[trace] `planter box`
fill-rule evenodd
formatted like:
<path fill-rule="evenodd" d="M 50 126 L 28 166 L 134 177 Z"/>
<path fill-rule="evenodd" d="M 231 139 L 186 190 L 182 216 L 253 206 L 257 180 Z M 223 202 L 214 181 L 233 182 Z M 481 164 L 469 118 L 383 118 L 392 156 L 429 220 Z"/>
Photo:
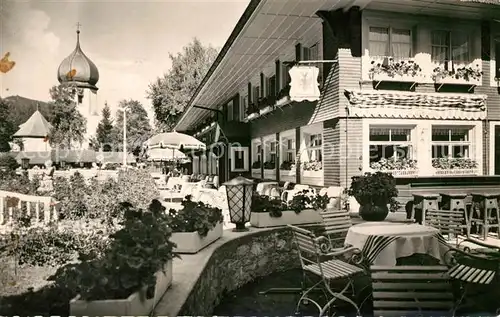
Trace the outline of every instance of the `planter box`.
<path fill-rule="evenodd" d="M 438 175 L 477 175 L 479 174 L 478 169 L 435 169 L 435 174 Z"/>
<path fill-rule="evenodd" d="M 315 210 L 311 209 L 306 209 L 297 214 L 292 210 L 283 211 L 281 217 L 277 218 L 271 217 L 268 212 L 260 212 L 262 213 L 253 212 L 251 213 L 250 224 L 254 227 L 260 228 L 271 227 L 276 227 L 285 226 L 288 224 L 296 225 L 318 223 L 322 222 L 322 218 L 319 212 Z"/>
<path fill-rule="evenodd" d="M 402 170 L 375 170 L 371 169 L 370 172 L 374 173 L 375 172 L 380 171 L 378 172 L 390 173 L 395 177 L 403 178 L 404 177 L 413 177 L 418 175 L 418 170 L 414 169 Z"/>
<path fill-rule="evenodd" d="M 316 171 L 304 170 L 302 172 L 302 176 L 307 177 L 309 177 L 322 178 L 323 174 L 323 170 Z"/>
<path fill-rule="evenodd" d="M 251 170 L 251 174 L 253 178 L 262 178 L 261 171 L 260 167 L 259 169 L 253 169 Z"/>
<path fill-rule="evenodd" d="M 296 170 L 294 169 L 292 170 L 280 170 L 280 181 L 296 182 Z"/>
<path fill-rule="evenodd" d="M 202 237 L 196 232 L 173 232 L 170 241 L 177 244 L 177 248 L 174 248 L 173 252 L 180 253 L 189 253 L 193 254 L 196 253 L 221 237 L 223 232 L 223 227 L 222 223 L 218 223 L 213 229 L 208 232 L 207 236 Z"/>
<path fill-rule="evenodd" d="M 443 78 L 436 78 L 435 81 L 436 84 L 446 84 L 465 85 L 473 85 L 478 86 L 482 84 L 482 77 L 478 79 L 471 79 L 468 81 L 462 78 L 458 79 L 453 77 L 447 77 Z"/>
<path fill-rule="evenodd" d="M 417 82 L 421 82 L 422 80 L 422 76 L 416 75 L 418 76 L 402 75 L 396 75 L 392 77 L 385 73 L 379 73 L 377 74 L 373 74 L 373 80 L 376 81 L 398 82 L 412 82 L 410 83 Z"/>
<path fill-rule="evenodd" d="M 154 298 L 149 299 L 145 299 L 145 291 L 137 292 L 132 294 L 126 299 L 103 300 L 87 301 L 81 300 L 79 295 L 70 301 L 70 316 L 142 316 L 149 315 L 152 311 L 154 307 L 162 297 L 170 286 L 172 282 L 172 262 L 170 259 L 165 266 L 165 272 L 161 271 L 157 273 L 157 279 Z"/>
<path fill-rule="evenodd" d="M 266 169 L 264 169 L 264 179 L 270 179 L 275 180 L 276 178 L 276 170 L 274 169 L 270 170 Z"/>

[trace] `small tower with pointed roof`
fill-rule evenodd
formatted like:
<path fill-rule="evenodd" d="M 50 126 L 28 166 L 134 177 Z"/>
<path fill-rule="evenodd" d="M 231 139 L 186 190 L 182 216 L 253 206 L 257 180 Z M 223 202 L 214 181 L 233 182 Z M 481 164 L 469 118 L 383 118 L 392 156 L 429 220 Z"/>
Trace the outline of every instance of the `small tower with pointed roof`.
<path fill-rule="evenodd" d="M 87 131 L 84 144 L 82 144 L 82 148 L 88 148 L 90 138 L 95 134 L 99 118 L 99 109 L 97 97 L 98 86 L 96 86 L 99 80 L 99 72 L 97 67 L 85 54 L 81 49 L 80 40 L 80 23 L 77 23 L 76 37 L 76 46 L 72 53 L 63 60 L 59 66 L 57 75 L 60 85 L 70 85 L 76 89 L 77 95 L 78 110 L 87 119 Z"/>
<path fill-rule="evenodd" d="M 51 149 L 48 139 L 49 134 L 52 126 L 45 118 L 38 109 L 37 109 L 28 120 L 24 123 L 20 125 L 19 130 L 12 136 L 15 138 L 21 139 L 23 144 L 23 150 L 26 152 L 33 152 L 50 151 Z"/>

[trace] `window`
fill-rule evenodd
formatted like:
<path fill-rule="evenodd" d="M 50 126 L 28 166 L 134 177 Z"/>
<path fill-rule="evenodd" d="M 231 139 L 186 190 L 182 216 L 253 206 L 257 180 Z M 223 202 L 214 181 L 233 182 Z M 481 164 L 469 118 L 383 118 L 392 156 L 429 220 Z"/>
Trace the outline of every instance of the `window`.
<path fill-rule="evenodd" d="M 232 101 L 227 104 L 227 121 L 231 121 L 233 120 L 233 116 L 234 112 L 233 102 Z"/>
<path fill-rule="evenodd" d="M 310 161 L 317 161 L 321 162 L 322 160 L 322 134 L 311 134 L 313 135 L 309 135 L 308 154 Z"/>
<path fill-rule="evenodd" d="M 495 72 L 495 78 L 500 79 L 500 37 L 499 37 L 495 39 L 495 63 L 496 67 Z"/>
<path fill-rule="evenodd" d="M 276 149 L 276 141 L 269 141 L 267 145 L 266 161 L 275 162 L 276 162 L 276 156 L 277 158 Z"/>
<path fill-rule="evenodd" d="M 252 98 L 253 103 L 259 102 L 258 101 L 258 100 L 260 96 L 260 86 L 255 86 L 257 87 L 253 87 L 253 100 Z"/>
<path fill-rule="evenodd" d="M 312 60 L 310 61 L 320 60 L 321 58 L 320 59 L 319 43 L 317 43 L 312 46 L 307 48 L 307 47 L 303 49 L 303 60 Z M 318 83 L 322 84 L 322 68 L 323 64 L 319 63 L 314 65 L 319 68 L 318 77 Z"/>
<path fill-rule="evenodd" d="M 470 158 L 471 143 L 470 141 L 471 127 L 432 127 L 432 158 Z"/>
<path fill-rule="evenodd" d="M 232 172 L 243 171 L 247 171 L 249 167 L 248 158 L 248 147 L 243 147 L 237 146 L 239 147 L 231 147 L 231 157 L 230 155 L 231 163 L 231 170 Z"/>
<path fill-rule="evenodd" d="M 267 87 L 266 92 L 267 90 L 267 96 L 276 96 L 276 77 L 274 74 L 273 76 L 267 79 Z"/>
<path fill-rule="evenodd" d="M 246 113 L 248 109 L 248 96 L 246 95 L 241 97 L 240 108 L 241 106 L 240 117 L 240 121 L 244 121 L 245 116 L 246 118 Z"/>
<path fill-rule="evenodd" d="M 290 64 L 284 63 L 282 65 L 282 72 L 283 70 L 282 77 L 282 83 L 283 83 L 282 87 L 285 87 L 290 83 L 291 79 L 289 72 L 292 67 Z"/>
<path fill-rule="evenodd" d="M 459 63 L 470 63 L 470 50 L 469 37 L 467 33 L 461 32 L 437 31 L 433 31 L 431 36 L 432 50 L 431 54 L 433 62 L 445 63 L 443 62 L 451 61 Z"/>
<path fill-rule="evenodd" d="M 293 139 L 285 139 L 283 152 L 284 154 L 285 161 L 294 162 L 295 162 L 295 140 Z"/>
<path fill-rule="evenodd" d="M 378 56 L 383 57 L 390 56 L 396 59 L 405 59 L 411 57 L 412 51 L 412 39 L 411 30 L 407 29 L 400 29 L 388 27 L 369 27 L 369 52 L 370 56 Z"/>
<path fill-rule="evenodd" d="M 413 129 L 412 127 L 396 127 L 374 126 L 370 127 L 369 141 L 370 153 L 369 160 L 370 164 L 379 162 L 382 159 L 392 159 L 396 160 L 404 158 L 409 159 L 413 159 L 413 153 L 411 133 Z"/>

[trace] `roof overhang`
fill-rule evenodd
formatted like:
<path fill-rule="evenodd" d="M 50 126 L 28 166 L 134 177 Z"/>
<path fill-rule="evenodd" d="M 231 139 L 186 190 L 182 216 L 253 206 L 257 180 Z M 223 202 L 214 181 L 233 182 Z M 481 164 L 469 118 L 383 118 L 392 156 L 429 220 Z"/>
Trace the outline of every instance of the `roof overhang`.
<path fill-rule="evenodd" d="M 252 0 L 227 41 L 219 55 L 195 93 L 175 127 L 176 131 L 187 131 L 211 115 L 210 111 L 192 107 L 195 105 L 214 109 L 236 94 L 242 86 L 246 85 L 257 70 L 262 70 L 269 65 L 273 65 L 277 58 L 285 58 L 286 50 L 307 38 L 321 34 L 322 30 L 321 19 L 315 15 L 318 10 L 334 10 L 345 6 L 352 2 L 351 0 L 328 0 L 314 1 L 292 0 L 288 1 L 276 0 Z"/>
<path fill-rule="evenodd" d="M 404 0 L 325 0 L 315 1 L 293 0 L 286 1 L 280 0 L 252 0 L 202 82 L 193 95 L 184 112 L 176 124 L 175 131 L 187 131 L 192 129 L 211 115 L 211 111 L 194 107 L 194 105 L 215 109 L 233 96 L 256 75 L 256 71 L 263 70 L 278 58 L 282 59 L 288 48 L 322 31 L 321 20 L 315 13 L 320 10 L 348 9 L 355 6 L 365 9 L 438 16 L 451 16 L 460 18 L 481 19 L 493 20 L 500 16 L 500 6 L 491 4 L 492 0 Z"/>

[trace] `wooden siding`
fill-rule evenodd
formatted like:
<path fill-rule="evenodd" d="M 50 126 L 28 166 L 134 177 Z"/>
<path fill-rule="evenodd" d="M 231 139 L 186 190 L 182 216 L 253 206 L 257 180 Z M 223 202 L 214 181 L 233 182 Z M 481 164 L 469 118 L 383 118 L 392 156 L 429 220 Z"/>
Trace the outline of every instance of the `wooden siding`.
<path fill-rule="evenodd" d="M 270 113 L 251 122 L 251 138 L 253 139 L 259 137 L 266 136 L 275 133 L 288 130 L 307 125 L 309 124 L 315 108 L 316 104 L 315 102 L 305 102 L 295 103 L 295 102 L 280 109 L 277 109 Z"/>
<path fill-rule="evenodd" d="M 344 118 L 340 120 L 339 130 L 340 136 L 340 173 L 339 177 L 340 181 L 340 186 L 345 187 L 349 186 L 351 182 L 351 177 L 354 176 L 361 175 L 361 174 L 363 147 L 362 140 L 363 140 L 362 131 L 362 118 Z"/>
<path fill-rule="evenodd" d="M 338 118 L 333 120 L 329 120 L 324 122 L 323 127 L 323 147 L 324 151 L 323 156 L 324 185 L 325 186 L 340 186 L 340 124 Z"/>

